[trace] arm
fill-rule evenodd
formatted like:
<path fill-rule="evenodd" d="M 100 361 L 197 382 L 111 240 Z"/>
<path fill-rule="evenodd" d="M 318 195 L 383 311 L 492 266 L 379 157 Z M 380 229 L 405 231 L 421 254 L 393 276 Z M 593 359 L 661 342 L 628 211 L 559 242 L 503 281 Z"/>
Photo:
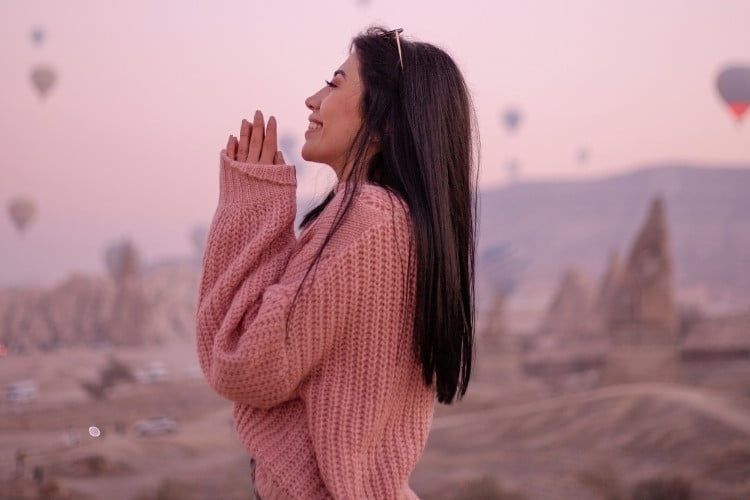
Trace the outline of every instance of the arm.
<path fill-rule="evenodd" d="M 300 383 L 347 333 L 347 323 L 369 299 L 360 284 L 371 281 L 372 266 L 383 260 L 381 243 L 394 239 L 392 217 L 373 207 L 357 205 L 341 225 L 315 268 L 300 287 L 306 272 L 335 217 L 337 200 L 319 218 L 314 236 L 298 247 L 291 232 L 293 211 L 284 212 L 284 204 L 276 205 L 282 197 L 267 185 L 268 196 L 249 197 L 267 204 L 265 213 L 252 204 L 237 206 L 228 183 L 222 182 L 223 197 L 209 236 L 197 320 L 200 361 L 209 383 L 217 392 L 231 400 L 263 408 L 275 406 L 295 397 Z M 240 175 L 235 164 L 225 161 L 222 167 L 224 175 Z M 239 165 L 244 170 L 254 175 L 259 166 Z M 250 177 L 246 181 L 250 187 L 258 180 Z M 278 214 L 286 214 L 287 219 L 281 223 Z"/>
<path fill-rule="evenodd" d="M 293 224 L 295 209 L 295 189 L 296 181 L 293 167 L 285 165 L 282 154 L 276 151 L 276 120 L 271 116 L 266 132 L 262 114 L 256 111 L 252 126 L 246 119 L 242 121 L 239 144 L 235 136 L 230 136 L 226 150 L 221 153 L 219 203 L 209 233 L 203 264 L 196 319 L 198 357 L 207 380 L 221 393 L 225 392 L 217 384 L 225 379 L 214 359 L 222 353 L 236 352 L 241 327 L 248 315 L 256 311 L 264 290 L 279 279 L 294 245 Z"/>
<path fill-rule="evenodd" d="M 196 321 L 198 354 L 202 369 L 210 385 L 221 394 L 233 399 L 225 385 L 233 382 L 222 367 L 221 360 L 229 356 L 247 357 L 247 353 L 238 352 L 242 327 L 253 314 L 257 313 L 264 291 L 281 277 L 295 243 L 293 224 L 295 212 L 295 183 L 293 167 L 280 165 L 254 165 L 233 161 L 222 151 L 220 170 L 220 189 L 219 204 L 210 229 L 203 262 Z M 253 359 L 248 357 L 247 362 L 253 363 Z"/>

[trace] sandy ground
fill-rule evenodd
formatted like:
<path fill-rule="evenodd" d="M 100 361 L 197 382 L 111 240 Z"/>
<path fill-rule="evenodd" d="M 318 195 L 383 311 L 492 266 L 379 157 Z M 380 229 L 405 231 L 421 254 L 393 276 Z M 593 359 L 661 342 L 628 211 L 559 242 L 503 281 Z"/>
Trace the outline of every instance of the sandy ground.
<path fill-rule="evenodd" d="M 609 387 L 552 397 L 530 390 L 528 381 L 518 381 L 515 388 L 474 383 L 463 404 L 438 409 L 426 451 L 410 482 L 423 499 L 460 498 L 461 484 L 488 477 L 503 491 L 518 492 L 526 499 L 580 499 L 625 498 L 638 481 L 652 477 L 684 477 L 692 486 L 695 498 L 727 499 L 750 498 L 750 382 L 708 386 L 665 384 L 643 384 Z M 177 492 L 168 498 L 247 499 L 249 461 L 231 426 L 231 404 L 213 393 L 195 373 L 197 365 L 192 345 L 175 345 L 158 349 L 101 351 L 81 349 L 0 359 L 0 380 L 4 383 L 31 377 L 39 383 L 39 400 L 26 404 L 0 403 L 0 498 L 10 498 L 12 488 L 34 491 L 32 472 L 35 466 L 43 468 L 46 480 L 52 480 L 79 499 L 141 500 L 170 485 Z M 136 368 L 158 360 L 168 368 L 169 381 L 154 384 L 133 383 L 118 385 L 106 401 L 93 401 L 80 387 L 81 380 L 93 380 L 112 354 Z M 177 432 L 152 437 L 138 436 L 131 428 L 139 419 L 166 414 L 178 420 Z M 17 450 L 25 452 L 23 485 L 14 478 Z M 100 438 L 89 437 L 87 429 L 95 424 L 104 431 Z M 76 445 L 69 442 L 74 434 L 80 439 Z"/>
<path fill-rule="evenodd" d="M 244 483 L 245 491 L 249 488 L 248 468 L 249 460 L 236 437 L 231 422 L 231 404 L 213 393 L 202 379 L 194 377 L 197 364 L 191 345 L 175 345 L 170 347 L 145 351 L 123 349 L 103 351 L 79 349 L 0 359 L 0 380 L 5 383 L 23 379 L 34 379 L 40 387 L 37 402 L 22 404 L 0 403 L 0 479 L 9 479 L 15 475 L 17 450 L 22 450 L 25 455 L 25 476 L 30 477 L 35 466 L 43 467 L 47 476 L 54 476 L 63 487 L 96 498 L 130 500 L 143 491 L 153 491 L 166 478 L 185 483 L 197 483 L 208 489 L 212 483 L 219 489 L 230 477 L 232 483 Z M 113 355 L 137 369 L 149 362 L 158 361 L 168 368 L 169 380 L 153 384 L 131 383 L 116 386 L 109 399 L 94 402 L 80 387 L 81 380 L 96 380 L 99 371 Z M 160 415 L 172 416 L 178 421 L 177 432 L 149 437 L 137 435 L 131 427 L 139 420 Z M 96 425 L 103 431 L 97 439 L 89 435 L 88 427 Z"/>

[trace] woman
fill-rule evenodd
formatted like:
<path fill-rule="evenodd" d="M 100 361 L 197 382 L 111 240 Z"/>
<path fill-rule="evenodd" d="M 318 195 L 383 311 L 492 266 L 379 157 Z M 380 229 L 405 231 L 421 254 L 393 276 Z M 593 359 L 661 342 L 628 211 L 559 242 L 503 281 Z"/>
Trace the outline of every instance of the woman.
<path fill-rule="evenodd" d="M 235 427 L 256 464 L 254 482 L 259 498 L 309 499 L 416 498 L 407 481 L 423 450 L 433 416 L 434 400 L 448 404 L 464 395 L 470 376 L 473 341 L 474 222 L 473 113 L 465 82 L 451 57 L 432 45 L 402 40 L 399 32 L 372 28 L 354 39 L 349 56 L 328 83 L 304 102 L 311 111 L 302 154 L 305 160 L 330 164 L 340 180 L 334 191 L 304 218 L 299 238 L 295 238 L 295 173 L 277 150 L 275 119 L 256 112 L 252 125 L 243 119 L 239 140 L 231 135 L 221 156 L 219 205 L 208 237 L 197 315 L 197 343 L 201 366 L 212 388 L 234 402 Z"/>

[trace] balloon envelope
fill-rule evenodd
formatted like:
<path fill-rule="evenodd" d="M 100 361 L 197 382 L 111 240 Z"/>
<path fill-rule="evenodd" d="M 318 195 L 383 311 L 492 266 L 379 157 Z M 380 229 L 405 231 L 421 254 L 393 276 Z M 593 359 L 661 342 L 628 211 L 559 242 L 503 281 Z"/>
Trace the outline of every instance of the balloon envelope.
<path fill-rule="evenodd" d="M 125 240 L 120 242 L 113 244 L 106 248 L 104 255 L 105 263 L 112 277 L 118 282 L 131 278 L 136 277 L 140 274 L 140 258 L 137 250 L 130 240 Z"/>
<path fill-rule="evenodd" d="M 38 46 L 42 44 L 44 42 L 45 34 L 44 30 L 40 28 L 37 27 L 32 30 L 31 34 L 31 38 L 33 43 Z"/>
<path fill-rule="evenodd" d="M 485 250 L 479 257 L 482 276 L 491 287 L 496 294 L 503 296 L 509 296 L 517 289 L 524 266 L 516 251 L 510 244 L 505 243 L 493 246 Z"/>
<path fill-rule="evenodd" d="M 518 181 L 519 176 L 520 166 L 519 162 L 515 159 L 510 159 L 506 162 L 504 167 L 507 175 L 507 180 L 510 182 L 514 182 Z"/>
<path fill-rule="evenodd" d="M 750 66 L 731 66 L 722 70 L 717 77 L 716 86 L 720 95 L 729 108 L 734 117 L 737 121 L 741 121 L 750 106 Z"/>
<path fill-rule="evenodd" d="M 589 157 L 589 152 L 587 148 L 581 148 L 577 151 L 576 158 L 577 160 L 580 165 L 585 165 L 588 163 Z"/>
<path fill-rule="evenodd" d="M 502 115 L 502 119 L 505 126 L 507 130 L 511 132 L 515 130 L 519 126 L 521 118 L 521 113 L 516 109 L 510 108 L 506 109 Z"/>
<path fill-rule="evenodd" d="M 201 225 L 193 227 L 190 232 L 190 239 L 197 256 L 202 258 L 203 254 L 205 250 L 209 228 Z"/>
<path fill-rule="evenodd" d="M 41 97 L 44 97 L 52 87 L 56 80 L 56 73 L 54 69 L 49 66 L 43 65 L 39 65 L 34 68 L 31 73 L 31 79 L 33 85 Z"/>
<path fill-rule="evenodd" d="M 295 166 L 299 175 L 301 171 L 301 168 L 306 165 L 300 156 L 301 149 L 295 136 L 290 134 L 282 134 L 279 139 L 279 148 L 283 154 L 287 164 Z"/>
<path fill-rule="evenodd" d="M 279 147 L 285 156 L 288 161 L 292 160 L 292 162 L 298 153 L 296 143 L 297 142 L 293 135 L 286 134 L 282 134 L 279 139 Z"/>
<path fill-rule="evenodd" d="M 23 232 L 32 222 L 36 214 L 36 205 L 32 200 L 25 198 L 18 198 L 10 202 L 8 206 L 8 213 L 14 225 L 19 232 Z"/>

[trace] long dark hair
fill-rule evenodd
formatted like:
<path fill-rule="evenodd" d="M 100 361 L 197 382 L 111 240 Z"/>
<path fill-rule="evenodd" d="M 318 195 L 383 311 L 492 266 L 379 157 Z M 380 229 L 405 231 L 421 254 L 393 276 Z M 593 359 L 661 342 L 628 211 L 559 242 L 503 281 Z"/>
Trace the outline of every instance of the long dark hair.
<path fill-rule="evenodd" d="M 421 365 L 426 385 L 436 384 L 438 402 L 449 404 L 465 395 L 471 374 L 474 330 L 474 287 L 476 219 L 476 154 L 478 147 L 476 121 L 470 96 L 461 72 L 448 54 L 431 44 L 399 39 L 404 66 L 400 63 L 396 34 L 374 26 L 353 39 L 351 46 L 358 56 L 363 87 L 362 111 L 363 121 L 349 153 L 353 165 L 348 180 L 366 179 L 395 193 L 409 209 L 416 248 L 416 306 L 413 336 L 414 353 Z M 357 182 L 347 182 L 343 201 L 324 244 L 328 242 L 345 215 L 357 190 Z M 301 224 L 304 228 L 323 211 L 333 197 L 333 193 L 305 216 Z M 368 146 L 374 140 L 380 140 L 380 151 L 367 159 Z"/>

